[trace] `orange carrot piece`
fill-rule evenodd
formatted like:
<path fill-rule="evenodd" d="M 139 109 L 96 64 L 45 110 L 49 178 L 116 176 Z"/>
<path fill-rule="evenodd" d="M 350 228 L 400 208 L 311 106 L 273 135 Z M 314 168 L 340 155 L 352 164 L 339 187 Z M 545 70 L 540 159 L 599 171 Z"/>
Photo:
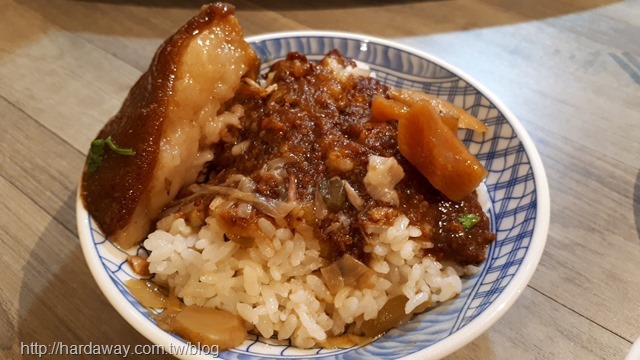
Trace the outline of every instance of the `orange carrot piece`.
<path fill-rule="evenodd" d="M 408 113 L 398 124 L 398 146 L 401 154 L 411 162 L 429 181 L 432 185 L 450 199 L 454 201 L 460 201 L 472 192 L 487 175 L 487 171 L 482 165 L 468 150 L 462 142 L 441 120 L 429 101 L 421 100 L 412 105 Z"/>

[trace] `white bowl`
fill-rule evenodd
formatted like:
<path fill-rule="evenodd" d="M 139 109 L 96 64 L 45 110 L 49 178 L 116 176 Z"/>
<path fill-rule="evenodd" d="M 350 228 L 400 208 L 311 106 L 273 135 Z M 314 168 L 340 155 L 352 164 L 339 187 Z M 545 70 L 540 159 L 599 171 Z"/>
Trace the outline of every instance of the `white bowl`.
<path fill-rule="evenodd" d="M 443 97 L 469 111 L 487 124 L 490 130 L 486 134 L 463 133 L 463 141 L 489 171 L 486 184 L 492 205 L 489 211 L 492 229 L 497 235 L 497 240 L 489 248 L 487 258 L 479 273 L 463 280 L 463 290 L 459 297 L 422 314 L 367 345 L 335 350 L 323 349 L 298 349 L 285 342 L 251 336 L 240 347 L 221 353 L 219 357 L 231 359 L 280 358 L 399 359 L 439 359 L 464 346 L 485 331 L 508 310 L 522 292 L 534 272 L 543 251 L 548 231 L 550 204 L 547 180 L 539 155 L 526 131 L 512 113 L 484 87 L 456 68 L 430 55 L 387 40 L 347 33 L 306 31 L 269 34 L 247 38 L 263 61 L 263 70 L 292 51 L 303 53 L 313 60 L 318 59 L 331 50 L 337 49 L 346 57 L 355 59 L 368 65 L 382 82 L 397 87 L 417 89 Z M 135 329 L 154 343 L 163 345 L 167 351 L 187 344 L 184 340 L 157 327 L 146 309 L 133 298 L 124 285 L 125 280 L 137 277 L 126 263 L 126 255 L 144 251 L 141 247 L 124 252 L 112 245 L 101 233 L 78 198 L 77 217 L 80 240 L 87 263 L 100 288 L 113 306 Z M 179 355 L 184 359 L 207 358 L 205 354 Z"/>

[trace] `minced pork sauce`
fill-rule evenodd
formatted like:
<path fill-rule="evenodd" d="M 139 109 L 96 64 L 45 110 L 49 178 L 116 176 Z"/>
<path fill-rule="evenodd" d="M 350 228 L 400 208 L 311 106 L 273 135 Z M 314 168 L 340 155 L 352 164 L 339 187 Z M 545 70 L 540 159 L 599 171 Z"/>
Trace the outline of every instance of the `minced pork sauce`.
<path fill-rule="evenodd" d="M 271 67 L 268 83 L 273 90 L 267 91 L 248 82 L 243 84 L 232 102 L 243 106 L 242 128 L 231 128 L 229 135 L 235 141 L 218 143 L 214 159 L 207 167 L 202 181 L 214 185 L 224 183 L 231 175 L 240 174 L 250 177 L 256 184 L 256 192 L 266 197 L 283 201 L 294 200 L 308 209 L 305 219 L 313 224 L 317 237 L 323 240 L 323 258 L 334 260 L 347 253 L 367 264 L 370 255 L 363 250 L 366 236 L 365 227 L 372 225 L 391 225 L 398 214 L 405 214 L 422 232 L 421 237 L 413 240 L 430 242 L 434 245 L 426 251 L 438 260 L 450 260 L 462 265 L 477 264 L 485 260 L 486 248 L 495 238 L 474 192 L 458 203 L 449 200 L 431 185 L 399 152 L 397 142 L 397 125 L 395 121 L 371 122 L 371 99 L 376 94 L 386 94 L 389 88 L 370 76 L 344 76 L 335 73 L 335 64 L 345 67 L 356 65 L 334 51 L 319 62 L 310 62 L 304 55 L 293 53 Z M 367 173 L 368 158 L 372 155 L 395 158 L 406 174 L 395 187 L 399 197 L 399 206 L 395 207 L 373 199 L 367 193 L 363 180 Z M 340 180 L 346 181 L 364 202 L 359 211 L 345 198 Z M 477 214 L 481 220 L 470 229 L 465 229 L 458 219 L 463 214 Z M 264 171 L 266 165 L 274 161 L 281 163 L 287 177 L 279 177 Z M 319 193 L 327 206 L 326 215 L 321 218 L 314 215 L 318 200 Z M 226 217 L 230 223 L 238 225 L 256 220 L 235 217 L 231 208 Z M 240 154 L 232 148 L 244 142 L 247 146 Z"/>

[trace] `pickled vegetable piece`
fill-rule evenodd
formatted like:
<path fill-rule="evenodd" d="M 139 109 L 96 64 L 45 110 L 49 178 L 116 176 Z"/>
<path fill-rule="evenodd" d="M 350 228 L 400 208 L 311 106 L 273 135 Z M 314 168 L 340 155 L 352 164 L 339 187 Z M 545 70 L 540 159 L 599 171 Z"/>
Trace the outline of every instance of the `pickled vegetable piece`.
<path fill-rule="evenodd" d="M 135 273 L 142 276 L 150 276 L 149 267 L 149 263 L 146 258 L 141 257 L 136 255 L 128 255 L 127 258 L 127 262 Z"/>
<path fill-rule="evenodd" d="M 246 339 L 247 335 L 243 320 L 238 316 L 225 311 L 211 308 L 206 308 L 195 306 L 188 306 L 175 316 L 172 322 L 173 330 L 176 334 L 193 343 L 205 344 L 211 346 L 219 346 L 220 350 L 230 349 L 239 345 Z"/>
<path fill-rule="evenodd" d="M 325 349 L 344 349 L 355 346 L 363 346 L 369 343 L 374 340 L 374 338 L 368 337 L 364 337 L 351 334 L 345 334 L 340 336 L 334 337 L 328 337 L 322 345 Z"/>
<path fill-rule="evenodd" d="M 339 260 L 329 265 L 324 267 L 320 270 L 325 284 L 329 290 L 334 295 L 345 286 L 356 288 L 361 290 L 366 288 L 370 289 L 375 287 L 375 283 L 377 279 L 376 273 L 364 264 L 348 254 L 344 254 Z"/>
<path fill-rule="evenodd" d="M 469 129 L 480 132 L 484 132 L 488 130 L 485 124 L 463 109 L 445 100 L 439 98 L 433 95 L 417 91 L 398 89 L 394 89 L 388 93 L 389 97 L 394 100 L 398 101 L 410 107 L 418 102 L 427 100 L 429 104 L 441 117 L 450 127 L 455 119 L 456 127 L 461 128 Z"/>
<path fill-rule="evenodd" d="M 135 279 L 130 279 L 124 284 L 128 289 L 136 300 L 142 305 L 149 308 L 165 308 L 178 309 L 182 306 L 180 300 L 166 289 L 159 285 L 149 280 Z"/>
<path fill-rule="evenodd" d="M 406 116 L 411 106 L 396 100 L 387 99 L 380 95 L 376 95 L 372 101 L 372 121 L 380 122 L 394 120 L 400 120 Z M 458 117 L 445 113 L 440 116 L 441 121 L 453 132 L 456 133 L 458 128 Z M 406 103 L 411 104 L 421 100 L 421 96 L 416 96 L 416 98 L 411 97 L 411 101 L 406 101 Z M 429 100 L 436 110 L 438 110 L 437 104 L 430 100 Z M 422 94 L 427 96 L 431 96 L 427 94 Z M 430 98 L 425 97 L 426 100 Z"/>
<path fill-rule="evenodd" d="M 387 301 L 387 302 L 379 312 L 376 318 L 364 321 L 362 325 L 362 330 L 366 337 L 376 337 L 397 326 L 409 317 L 404 311 L 405 305 L 408 301 L 407 297 L 403 295 L 399 295 Z"/>

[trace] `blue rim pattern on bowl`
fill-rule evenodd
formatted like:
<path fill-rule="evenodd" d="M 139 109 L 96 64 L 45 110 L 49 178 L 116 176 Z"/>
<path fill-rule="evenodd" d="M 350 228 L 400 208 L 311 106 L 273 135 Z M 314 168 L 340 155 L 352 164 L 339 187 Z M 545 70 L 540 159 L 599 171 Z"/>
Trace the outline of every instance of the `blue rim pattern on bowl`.
<path fill-rule="evenodd" d="M 501 314 L 496 301 L 511 282 L 516 294 L 501 297 L 507 308 L 521 292 L 538 262 L 545 240 L 548 217 L 537 219 L 538 199 L 541 184 L 546 198 L 546 180 L 542 168 L 534 170 L 530 158 L 531 152 L 539 164 L 538 155 L 533 148 L 525 149 L 521 140 L 523 132 L 515 128 L 520 124 L 500 105 L 486 97 L 487 91 L 471 84 L 438 60 L 383 40 L 349 34 L 317 33 L 283 33 L 248 39 L 263 62 L 263 72 L 273 62 L 283 58 L 289 51 L 299 51 L 315 61 L 331 50 L 337 49 L 344 55 L 369 65 L 379 80 L 391 86 L 421 90 L 445 98 L 475 115 L 487 124 L 489 131 L 484 135 L 467 131 L 463 133 L 463 141 L 489 171 L 486 183 L 492 203 L 490 214 L 492 228 L 497 234 L 497 241 L 489 247 L 486 261 L 477 275 L 463 279 L 463 290 L 459 297 L 415 317 L 408 323 L 391 331 L 367 346 L 333 350 L 323 349 L 302 350 L 291 347 L 289 343 L 252 336 L 241 346 L 221 354 L 221 357 L 232 359 L 252 359 L 256 357 L 357 359 L 366 358 L 397 358 L 419 354 L 421 358 L 443 356 L 465 344 L 458 344 L 446 349 L 438 344 L 449 341 L 471 323 L 478 320 L 493 323 Z M 127 270 L 125 255 L 145 250 L 140 248 L 126 252 L 112 245 L 101 233 L 85 211 L 87 218 L 82 220 L 89 228 L 94 249 L 113 284 L 140 317 L 152 322 L 147 309 L 138 304 L 124 286 L 124 281 L 137 277 Z M 532 248 L 531 243 L 535 226 L 542 227 L 542 243 Z M 517 284 L 513 280 L 528 255 L 528 269 Z M 181 338 L 171 335 L 173 343 L 186 344 Z M 478 319 L 491 306 L 495 311 Z M 467 342 L 479 334 L 476 330 L 471 336 L 466 336 Z"/>

